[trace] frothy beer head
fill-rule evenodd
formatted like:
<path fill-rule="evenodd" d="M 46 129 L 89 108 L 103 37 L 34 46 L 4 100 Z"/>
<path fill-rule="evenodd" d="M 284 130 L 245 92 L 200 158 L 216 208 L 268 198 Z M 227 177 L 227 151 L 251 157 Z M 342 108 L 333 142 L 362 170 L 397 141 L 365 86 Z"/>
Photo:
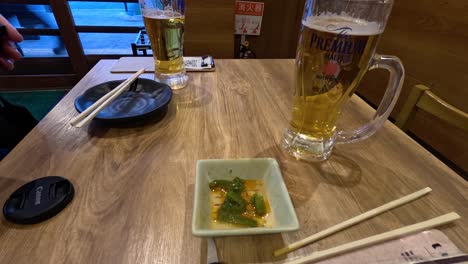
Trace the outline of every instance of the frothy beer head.
<path fill-rule="evenodd" d="M 340 15 L 334 14 L 326 14 L 313 17 L 311 16 L 301 22 L 303 25 L 311 29 L 334 34 L 342 34 L 358 36 L 362 36 L 377 35 L 382 33 L 384 29 L 379 23 L 375 22 L 370 22 L 362 19 L 354 18 L 344 14 Z"/>
<path fill-rule="evenodd" d="M 180 18 L 184 17 L 183 16 L 183 15 L 178 12 L 176 12 L 172 10 L 165 10 L 147 9 L 143 9 L 142 12 L 143 16 L 148 18 L 161 19 Z"/>

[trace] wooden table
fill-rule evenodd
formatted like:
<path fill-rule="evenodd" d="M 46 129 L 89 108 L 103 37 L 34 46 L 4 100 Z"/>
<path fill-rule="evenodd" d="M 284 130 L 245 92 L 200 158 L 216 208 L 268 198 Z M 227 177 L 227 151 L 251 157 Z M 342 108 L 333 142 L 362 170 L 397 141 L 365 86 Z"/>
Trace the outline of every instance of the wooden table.
<path fill-rule="evenodd" d="M 93 123 L 82 129 L 71 127 L 68 122 L 76 113 L 73 106 L 74 99 L 89 87 L 105 81 L 124 78 L 130 75 L 108 73 L 115 60 L 105 60 L 99 62 L 0 164 L 0 201 L 4 201 L 13 190 L 30 180 L 48 175 L 60 175 L 69 178 L 75 185 L 76 197 L 66 209 L 54 218 L 37 225 L 21 226 L 8 223 L 2 218 L 0 225 L 0 263 L 206 263 L 206 240 L 191 235 L 195 167 L 197 159 L 274 157 L 279 163 L 300 223 L 300 231 L 271 235 L 216 238 L 216 242 L 221 260 L 230 263 L 273 262 L 273 250 L 363 212 L 428 186 L 434 190 L 431 194 L 410 204 L 398 208 L 290 254 L 289 258 L 301 255 L 432 218 L 451 211 L 457 211 L 463 218 L 440 229 L 464 251 L 468 251 L 468 184 L 445 165 L 389 122 L 374 136 L 364 142 L 337 146 L 331 160 L 320 163 L 309 163 L 296 160 L 285 153 L 280 146 L 283 131 L 288 126 L 293 90 L 293 60 L 218 60 L 216 73 L 191 73 L 190 86 L 175 93 L 167 115 L 161 122 L 136 128 L 109 128 Z M 346 110 L 346 123 L 351 125 L 364 122 L 373 110 L 359 98 L 354 97 Z"/>

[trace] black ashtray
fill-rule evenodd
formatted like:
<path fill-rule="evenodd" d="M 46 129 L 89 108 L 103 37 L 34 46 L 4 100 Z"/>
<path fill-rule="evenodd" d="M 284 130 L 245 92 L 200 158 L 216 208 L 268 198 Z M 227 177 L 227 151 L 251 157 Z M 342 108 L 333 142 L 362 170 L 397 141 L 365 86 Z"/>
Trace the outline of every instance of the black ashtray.
<path fill-rule="evenodd" d="M 130 87 L 127 91 L 124 92 L 101 111 L 98 114 L 94 119 L 101 122 L 112 123 L 127 123 L 130 121 L 138 121 L 151 119 L 154 117 L 160 117 L 166 113 L 170 102 L 172 98 L 172 90 L 168 85 L 148 79 L 138 78 Z M 92 87 L 76 98 L 75 103 L 75 107 L 78 112 L 82 112 L 107 93 L 126 80 L 118 80 L 103 83 Z"/>

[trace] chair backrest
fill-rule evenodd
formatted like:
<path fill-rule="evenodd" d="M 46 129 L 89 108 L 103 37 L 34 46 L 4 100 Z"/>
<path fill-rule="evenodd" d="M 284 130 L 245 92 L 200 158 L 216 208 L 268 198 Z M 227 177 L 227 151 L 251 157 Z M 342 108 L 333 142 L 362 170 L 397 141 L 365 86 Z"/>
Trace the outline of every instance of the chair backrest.
<path fill-rule="evenodd" d="M 405 104 L 396 119 L 395 124 L 403 130 L 407 130 L 408 122 L 414 114 L 417 108 L 421 109 L 465 131 L 468 131 L 468 114 L 454 107 L 432 93 L 428 87 L 423 85 L 415 85 L 412 89 Z"/>
<path fill-rule="evenodd" d="M 186 0 L 186 13 L 185 17 L 186 21 L 185 27 L 184 46 L 184 56 L 190 56 L 211 55 L 215 58 L 234 58 L 234 0 Z"/>

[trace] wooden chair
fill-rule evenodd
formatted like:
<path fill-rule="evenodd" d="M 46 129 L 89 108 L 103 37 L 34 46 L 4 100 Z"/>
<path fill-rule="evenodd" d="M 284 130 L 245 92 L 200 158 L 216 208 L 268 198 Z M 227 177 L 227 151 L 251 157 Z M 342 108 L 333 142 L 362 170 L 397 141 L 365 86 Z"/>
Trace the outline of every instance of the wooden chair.
<path fill-rule="evenodd" d="M 454 107 L 432 93 L 429 88 L 423 85 L 415 85 L 412 89 L 407 100 L 396 119 L 395 124 L 406 132 L 407 128 L 408 122 L 415 113 L 417 108 L 421 109 L 445 121 L 454 126 L 468 132 L 468 114 Z"/>

